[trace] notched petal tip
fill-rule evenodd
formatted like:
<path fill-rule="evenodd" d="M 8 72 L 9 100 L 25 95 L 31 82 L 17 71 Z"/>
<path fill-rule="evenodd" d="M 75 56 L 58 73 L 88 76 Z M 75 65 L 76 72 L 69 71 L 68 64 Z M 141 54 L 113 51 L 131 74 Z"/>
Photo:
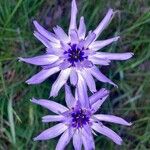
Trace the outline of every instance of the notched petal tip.
<path fill-rule="evenodd" d="M 20 57 L 18 57 L 18 61 L 20 62 L 24 61 L 24 58 Z"/>
<path fill-rule="evenodd" d="M 131 52 L 130 55 L 131 53 L 131 57 L 134 56 L 134 53 Z"/>
<path fill-rule="evenodd" d="M 115 12 L 114 9 L 110 8 L 109 7 L 108 12 L 109 14 L 114 15 Z"/>
<path fill-rule="evenodd" d="M 115 41 L 117 41 L 122 37 L 118 36 L 113 38 L 115 38 L 114 42 Z"/>
<path fill-rule="evenodd" d="M 54 98 L 58 96 L 58 92 L 56 92 L 56 91 L 51 89 L 49 96 L 49 98 L 53 97 Z"/>
<path fill-rule="evenodd" d="M 110 90 L 109 90 L 105 88 L 101 88 L 100 91 L 104 92 L 107 96 L 108 95 L 110 94 Z"/>
<path fill-rule="evenodd" d="M 73 11 L 77 11 L 77 7 L 76 0 L 72 0 L 72 8 L 75 10 Z"/>
<path fill-rule="evenodd" d="M 133 124 L 134 123 L 130 122 L 126 125 L 128 126 L 132 126 Z"/>
<path fill-rule="evenodd" d="M 24 82 L 29 85 L 33 83 L 30 82 L 30 79 Z"/>
<path fill-rule="evenodd" d="M 32 141 L 36 141 L 41 140 L 37 138 L 39 137 L 36 137 L 32 139 L 34 140 Z"/>
<path fill-rule="evenodd" d="M 127 60 L 133 57 L 134 55 L 134 53 L 130 52 L 125 53 L 121 54 L 124 56 L 121 57 L 125 57 L 119 60 Z M 123 55 L 123 54 L 124 54 L 125 55 Z"/>
<path fill-rule="evenodd" d="M 117 87 L 119 86 L 114 83 L 112 83 L 113 86 L 117 88 L 119 88 Z"/>
<path fill-rule="evenodd" d="M 57 97 L 58 93 L 59 92 L 55 93 L 57 92 L 52 92 L 51 90 L 49 97 L 49 98 L 53 97 L 53 98 Z"/>
<path fill-rule="evenodd" d="M 38 23 L 36 20 L 33 20 L 33 24 L 36 26 Z"/>
<path fill-rule="evenodd" d="M 29 100 L 33 103 L 37 103 L 39 101 L 33 97 L 33 98 Z"/>
<path fill-rule="evenodd" d="M 123 144 L 123 140 L 121 140 L 116 143 L 116 144 L 121 145 Z"/>

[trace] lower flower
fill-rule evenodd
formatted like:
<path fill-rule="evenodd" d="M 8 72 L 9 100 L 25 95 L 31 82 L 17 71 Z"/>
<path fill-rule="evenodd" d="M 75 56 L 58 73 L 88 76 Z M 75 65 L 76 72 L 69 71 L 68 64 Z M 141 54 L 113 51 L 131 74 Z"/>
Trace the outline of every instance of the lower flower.
<path fill-rule="evenodd" d="M 33 98 L 31 101 L 36 104 L 40 105 L 48 109 L 57 114 L 58 115 L 48 115 L 43 117 L 42 120 L 44 122 L 59 122 L 58 124 L 44 131 L 36 137 L 34 139 L 35 141 L 40 140 L 48 140 L 56 137 L 60 135 L 61 135 L 56 147 L 56 150 L 61 150 L 65 149 L 65 148 L 72 138 L 73 140 L 73 145 L 75 150 L 81 150 L 83 145 L 85 150 L 93 150 L 95 149 L 95 145 L 92 133 L 96 136 L 96 132 L 101 134 L 107 137 L 117 144 L 121 146 L 122 141 L 121 137 L 118 135 L 112 130 L 105 126 L 102 122 L 108 122 L 129 126 L 132 124 L 125 121 L 125 120 L 119 117 L 111 115 L 99 114 L 95 114 L 95 113 L 101 106 L 106 99 L 108 97 L 109 93 L 106 89 L 102 89 L 96 93 L 89 97 L 87 97 L 86 90 L 79 93 L 78 90 L 76 91 L 75 98 L 74 98 L 68 85 L 65 85 L 65 92 L 66 97 L 65 99 L 68 107 L 66 107 L 58 103 L 49 100 L 45 100 L 43 99 L 37 100 Z M 84 101 L 78 100 L 84 98 L 89 101 L 89 105 L 87 102 L 84 105 Z"/>

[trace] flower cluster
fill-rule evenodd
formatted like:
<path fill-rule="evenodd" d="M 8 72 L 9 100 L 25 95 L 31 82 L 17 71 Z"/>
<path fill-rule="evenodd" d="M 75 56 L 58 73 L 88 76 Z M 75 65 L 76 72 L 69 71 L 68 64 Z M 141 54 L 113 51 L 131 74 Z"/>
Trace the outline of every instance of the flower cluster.
<path fill-rule="evenodd" d="M 94 150 L 95 146 L 93 137 L 92 133 L 97 134 L 95 132 L 99 133 L 109 138 L 114 142 L 119 145 L 121 145 L 122 141 L 121 137 L 118 135 L 112 130 L 107 127 L 102 123 L 103 121 L 110 122 L 127 126 L 129 126 L 132 124 L 127 122 L 123 119 L 119 117 L 111 115 L 99 114 L 94 114 L 101 106 L 106 99 L 108 97 L 109 93 L 106 89 L 102 89 L 96 93 L 89 97 L 87 97 L 87 92 L 84 88 L 79 95 L 78 91 L 76 94 L 76 97 L 74 98 L 68 85 L 65 86 L 66 95 L 65 102 L 66 100 L 67 108 L 62 105 L 52 101 L 43 99 L 37 100 L 33 98 L 31 102 L 42 106 L 57 114 L 58 115 L 48 115 L 43 117 L 42 120 L 44 122 L 59 122 L 58 124 L 42 132 L 41 134 L 34 138 L 35 141 L 40 140 L 48 140 L 52 138 L 56 137 L 62 134 L 57 144 L 56 149 L 57 150 L 63 150 L 72 138 L 73 140 L 73 145 L 75 150 L 80 150 L 83 144 L 85 150 Z M 81 105 L 79 100 L 81 100 L 82 99 L 86 99 L 88 100 L 90 105 L 89 105 L 85 102 Z"/>
<path fill-rule="evenodd" d="M 71 12 L 71 16 L 68 34 L 65 33 L 65 32 L 61 27 L 57 26 L 53 28 L 54 33 L 50 32 L 45 29 L 36 21 L 33 22 L 35 26 L 36 30 L 33 35 L 45 45 L 46 49 L 45 53 L 43 55 L 37 56 L 30 58 L 24 58 L 20 57 L 19 60 L 30 64 L 39 66 L 43 69 L 39 72 L 26 81 L 26 83 L 31 84 L 39 84 L 55 73 L 60 72 L 56 80 L 53 84 L 50 93 L 50 97 L 56 97 L 61 89 L 65 84 L 65 98 L 67 107 L 52 101 L 43 99 L 37 100 L 33 98 L 32 101 L 34 103 L 42 106 L 57 114 L 58 115 L 52 115 L 44 116 L 42 119 L 43 122 L 58 122 L 60 123 L 46 130 L 36 137 L 34 140 L 47 140 L 58 136 L 62 134 L 60 138 L 56 147 L 57 150 L 63 150 L 72 138 L 75 150 L 80 150 L 83 144 L 85 149 L 94 150 L 95 146 L 93 137 L 92 133 L 96 135 L 95 131 L 106 136 L 117 144 L 121 145 L 122 139 L 115 132 L 103 125 L 103 121 L 105 121 L 129 126 L 132 125 L 121 118 L 111 115 L 97 114 L 93 114 L 98 110 L 109 95 L 109 90 L 103 89 L 97 91 L 95 82 L 94 78 L 102 82 L 111 84 L 117 86 L 116 84 L 109 79 L 99 70 L 98 66 L 105 66 L 109 65 L 112 60 L 126 60 L 132 57 L 134 54 L 129 52 L 125 53 L 114 53 L 100 52 L 99 50 L 105 47 L 118 40 L 120 36 L 113 37 L 108 39 L 97 41 L 97 39 L 102 32 L 108 25 L 114 16 L 115 12 L 111 9 L 109 9 L 106 15 L 95 30 L 87 33 L 85 24 L 84 17 L 80 17 L 79 27 L 77 27 L 76 19 L 77 15 L 77 8 L 76 1 L 72 0 Z M 72 94 L 70 88 L 67 83 L 72 84 L 75 88 L 75 98 Z M 92 96 L 88 97 L 87 90 L 89 89 L 93 94 Z"/>

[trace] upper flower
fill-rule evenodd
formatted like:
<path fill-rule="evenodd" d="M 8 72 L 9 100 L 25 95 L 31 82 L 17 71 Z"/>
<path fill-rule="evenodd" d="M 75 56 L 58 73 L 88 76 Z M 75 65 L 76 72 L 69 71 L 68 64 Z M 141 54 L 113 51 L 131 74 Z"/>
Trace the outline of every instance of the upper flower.
<path fill-rule="evenodd" d="M 115 53 L 97 52 L 102 48 L 118 40 L 119 36 L 104 40 L 96 41 L 97 38 L 101 33 L 109 24 L 113 17 L 115 12 L 111 9 L 109 9 L 106 15 L 95 30 L 90 32 L 86 35 L 86 27 L 84 21 L 84 17 L 81 17 L 78 29 L 76 22 L 77 10 L 76 1 L 74 0 L 72 2 L 71 17 L 68 36 L 61 27 L 57 26 L 53 28 L 54 33 L 49 32 L 39 25 L 37 21 L 33 21 L 37 31 L 34 32 L 35 37 L 41 41 L 46 47 L 46 53 L 43 55 L 30 58 L 18 58 L 22 61 L 35 65 L 41 66 L 43 69 L 37 74 L 32 77 L 26 81 L 29 84 L 38 84 L 44 81 L 50 76 L 55 73 L 61 71 L 57 79 L 52 86 L 52 90 L 51 91 L 50 96 L 56 96 L 61 88 L 66 82 L 70 75 L 70 80 L 71 84 L 75 85 L 81 82 L 86 82 L 91 92 L 96 92 L 96 88 L 93 76 L 100 81 L 109 83 L 115 85 L 112 81 L 102 74 L 96 66 L 99 65 L 104 66 L 108 65 L 113 60 L 124 60 L 128 59 L 132 57 L 133 53 Z"/>
<path fill-rule="evenodd" d="M 107 127 L 102 123 L 103 121 L 110 122 L 123 125 L 129 126 L 132 124 L 127 122 L 123 119 L 119 117 L 111 115 L 99 114 L 94 114 L 101 106 L 106 99 L 108 97 L 109 93 L 106 89 L 102 89 L 88 98 L 87 95 L 86 90 L 83 89 L 80 91 L 77 90 L 74 98 L 69 87 L 66 84 L 65 88 L 66 94 L 65 92 L 66 98 L 65 98 L 68 108 L 62 105 L 52 101 L 43 99 L 37 100 L 33 98 L 32 101 L 34 103 L 42 106 L 57 114 L 58 115 L 48 115 L 43 117 L 42 120 L 44 122 L 59 122 L 58 124 L 42 132 L 41 134 L 34 138 L 35 141 L 40 140 L 48 140 L 56 137 L 62 134 L 57 144 L 56 149 L 57 150 L 61 150 L 65 149 L 66 145 L 70 142 L 71 138 L 73 138 L 73 145 L 75 150 L 81 150 L 83 144 L 85 150 L 94 150 L 95 146 L 93 137 L 92 133 L 96 134 L 95 132 L 102 134 L 110 139 L 117 144 L 121 145 L 122 141 L 121 137 L 118 135 L 112 130 Z M 90 103 L 88 104 L 85 99 L 87 99 Z"/>

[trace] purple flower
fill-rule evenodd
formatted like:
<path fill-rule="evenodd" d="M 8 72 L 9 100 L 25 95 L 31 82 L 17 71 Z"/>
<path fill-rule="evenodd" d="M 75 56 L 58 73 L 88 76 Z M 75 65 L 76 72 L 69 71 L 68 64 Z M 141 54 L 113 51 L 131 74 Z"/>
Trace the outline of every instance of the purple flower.
<path fill-rule="evenodd" d="M 114 142 L 119 145 L 121 145 L 122 141 L 121 137 L 118 135 L 112 130 L 105 126 L 102 122 L 109 122 L 124 125 L 129 126 L 132 124 L 127 122 L 123 119 L 119 117 L 111 115 L 99 114 L 94 114 L 101 106 L 106 99 L 108 97 L 109 93 L 106 89 L 102 89 L 88 98 L 87 95 L 86 90 L 84 90 L 80 91 L 76 90 L 75 98 L 74 98 L 68 85 L 66 85 L 65 88 L 65 92 L 66 97 L 65 97 L 68 108 L 62 105 L 52 101 L 43 99 L 37 100 L 33 98 L 32 101 L 34 103 L 42 106 L 57 114 L 58 115 L 48 115 L 43 117 L 42 120 L 44 122 L 59 122 L 59 123 L 48 129 L 47 129 L 34 138 L 35 141 L 40 140 L 48 140 L 56 137 L 60 135 L 61 135 L 56 147 L 56 150 L 61 150 L 65 149 L 65 148 L 72 138 L 73 140 L 73 145 L 75 150 L 81 150 L 83 144 L 85 150 L 94 150 L 95 146 L 93 137 L 92 133 L 96 136 L 98 132 L 99 133 L 109 138 Z M 90 103 L 91 104 L 89 104 L 82 99 L 88 99 Z"/>
<path fill-rule="evenodd" d="M 40 25 L 39 25 L 37 21 L 33 21 L 37 31 L 34 32 L 35 37 L 43 43 L 46 47 L 46 53 L 42 55 L 30 58 L 19 58 L 21 61 L 42 67 L 42 70 L 38 73 L 30 78 L 30 79 L 26 81 L 29 84 L 37 84 L 41 83 L 53 74 L 60 71 L 60 73 L 56 81 L 53 83 L 51 91 L 50 96 L 57 96 L 59 91 L 63 85 L 67 82 L 67 81 L 70 76 L 70 81 L 72 85 L 76 85 L 80 82 L 85 82 L 88 86 L 91 92 L 96 92 L 95 82 L 93 77 L 102 82 L 109 83 L 116 86 L 113 82 L 100 72 L 97 66 L 98 65 L 102 66 L 106 66 L 110 64 L 111 60 L 126 60 L 132 57 L 134 53 L 113 53 L 99 52 L 99 50 L 112 43 L 117 41 L 119 38 L 119 36 L 104 40 L 96 41 L 97 38 L 108 25 L 112 19 L 115 13 L 112 9 L 109 9 L 106 15 L 95 30 L 90 32 L 86 35 L 86 28 L 83 16 L 80 19 L 79 27 L 77 29 L 76 18 L 77 14 L 77 10 L 76 1 L 74 0 L 72 2 L 71 17 L 68 36 L 61 27 L 57 26 L 53 28 L 54 34 L 46 30 Z M 79 77 L 82 76 L 83 80 Z"/>

